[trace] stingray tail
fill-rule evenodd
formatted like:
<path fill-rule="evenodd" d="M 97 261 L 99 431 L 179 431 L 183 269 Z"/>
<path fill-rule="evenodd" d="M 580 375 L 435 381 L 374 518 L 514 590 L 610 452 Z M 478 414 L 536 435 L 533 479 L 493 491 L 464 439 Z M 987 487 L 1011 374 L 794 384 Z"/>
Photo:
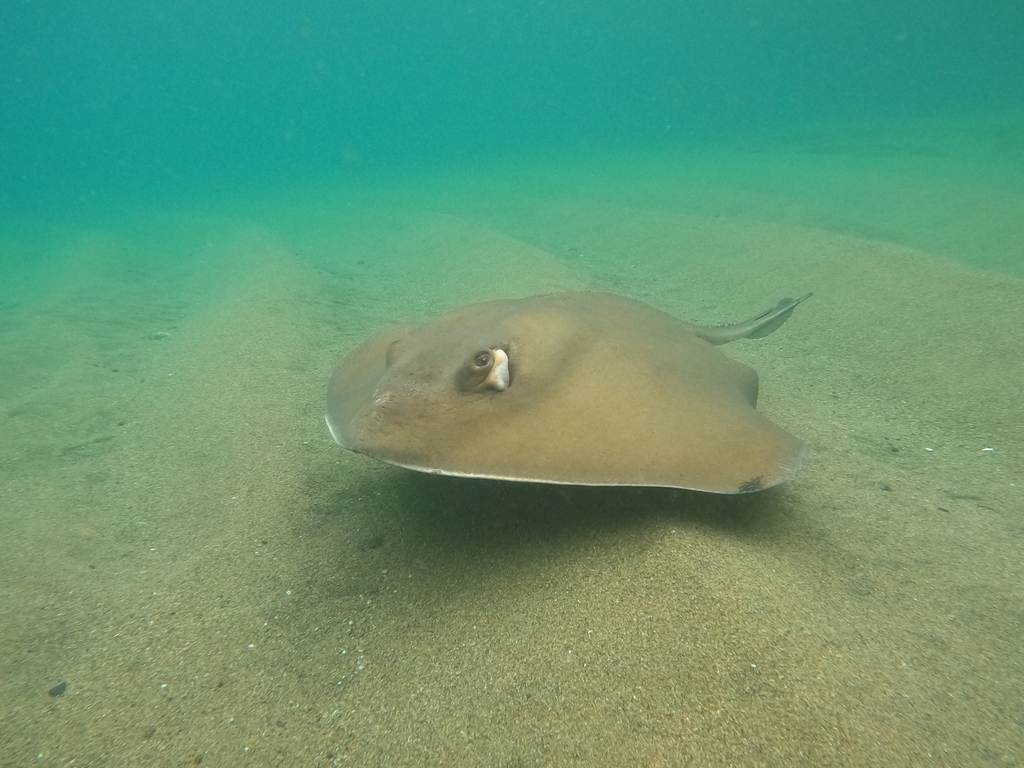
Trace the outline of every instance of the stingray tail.
<path fill-rule="evenodd" d="M 737 324 L 706 328 L 699 327 L 695 329 L 697 335 L 714 345 L 720 345 L 744 338 L 754 339 L 765 337 L 783 325 L 793 312 L 794 308 L 814 294 L 808 293 L 798 299 L 786 298 L 782 299 L 772 308 L 751 319 Z"/>

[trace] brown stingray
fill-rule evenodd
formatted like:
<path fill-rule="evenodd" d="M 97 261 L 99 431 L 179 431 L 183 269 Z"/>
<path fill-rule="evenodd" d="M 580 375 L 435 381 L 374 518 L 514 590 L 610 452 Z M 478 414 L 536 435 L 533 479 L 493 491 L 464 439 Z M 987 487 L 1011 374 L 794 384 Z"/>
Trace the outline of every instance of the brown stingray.
<path fill-rule="evenodd" d="M 329 382 L 325 421 L 340 446 L 401 467 L 439 474 L 560 484 L 662 486 L 722 493 L 748 493 L 781 483 L 798 471 L 805 444 L 755 410 L 759 382 L 755 371 L 722 355 L 714 346 L 740 338 L 758 338 L 778 328 L 803 299 L 783 299 L 776 307 L 744 323 L 716 328 L 695 327 L 636 301 L 608 294 L 570 293 L 477 304 L 455 310 L 426 325 L 393 329 L 370 338 L 340 361 Z"/>

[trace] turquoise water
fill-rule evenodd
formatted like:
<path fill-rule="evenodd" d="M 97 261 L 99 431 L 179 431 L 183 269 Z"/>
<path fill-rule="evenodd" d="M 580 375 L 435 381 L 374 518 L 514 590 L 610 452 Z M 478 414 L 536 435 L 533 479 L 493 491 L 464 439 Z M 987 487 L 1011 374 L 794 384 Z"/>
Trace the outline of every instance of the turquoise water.
<path fill-rule="evenodd" d="M 1024 521 L 1024 343 L 1024 11 L 1010 3 L 590 3 L 568 2 L 79 3 L 20 0 L 0 6 L 0 699 L 0 765 L 887 765 L 1000 766 L 1022 764 Z M 775 489 L 736 497 L 664 489 L 560 486 L 429 476 L 340 450 L 324 426 L 325 387 L 337 360 L 375 332 L 473 303 L 564 291 L 604 291 L 629 297 L 701 325 L 751 318 L 783 297 L 815 293 L 771 337 L 726 344 L 723 354 L 758 371 L 758 410 L 810 446 L 799 473 Z M 597 391 L 612 376 L 621 400 L 594 407 L 645 413 L 661 424 L 651 376 L 609 355 L 576 373 Z M 497 428 L 487 451 L 535 453 Z M 570 356 L 589 342 L 586 329 L 569 338 Z"/>
<path fill-rule="evenodd" d="M 812 122 L 958 115 L 966 111 L 1019 109 L 1024 99 L 1024 75 L 1020 62 L 1024 15 L 1010 2 L 928 4 L 868 2 L 842 4 L 719 2 L 590 3 L 457 1 L 391 2 L 245 3 L 11 2 L 0 11 L 0 165 L 0 211 L 44 212 L 84 203 L 100 205 L 212 190 L 232 190 L 309 176 L 334 178 L 523 152 L 610 149 L 692 148 L 713 141 L 758 139 L 765 131 Z"/>

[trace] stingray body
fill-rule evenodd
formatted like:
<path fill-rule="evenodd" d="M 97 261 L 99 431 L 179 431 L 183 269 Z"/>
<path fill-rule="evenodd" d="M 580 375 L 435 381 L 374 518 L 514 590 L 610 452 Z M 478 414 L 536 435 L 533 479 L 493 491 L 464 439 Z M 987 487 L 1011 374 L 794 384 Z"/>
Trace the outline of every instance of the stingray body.
<path fill-rule="evenodd" d="M 326 420 L 333 437 L 342 447 L 402 467 L 439 474 L 560 484 L 662 486 L 721 493 L 745 493 L 773 486 L 791 477 L 800 465 L 805 444 L 755 410 L 759 381 L 754 369 L 726 358 L 715 346 L 740 338 L 756 338 L 774 331 L 803 299 L 784 299 L 771 310 L 740 324 L 709 329 L 691 325 L 636 301 L 608 294 L 568 293 L 478 304 L 451 311 L 426 325 L 393 329 L 374 336 L 353 350 L 337 366 L 328 385 Z"/>

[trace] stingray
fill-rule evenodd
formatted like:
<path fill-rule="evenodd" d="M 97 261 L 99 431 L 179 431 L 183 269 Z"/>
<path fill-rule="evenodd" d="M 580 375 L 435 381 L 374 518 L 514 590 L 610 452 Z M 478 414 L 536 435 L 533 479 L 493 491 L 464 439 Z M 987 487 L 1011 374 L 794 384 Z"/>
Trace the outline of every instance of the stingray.
<path fill-rule="evenodd" d="M 344 448 L 401 467 L 435 474 L 529 482 L 600 486 L 661 486 L 726 494 L 747 493 L 774 486 L 795 475 L 804 454 L 805 444 L 756 410 L 759 383 L 756 371 L 723 355 L 716 346 L 744 338 L 760 338 L 779 328 L 806 297 L 781 300 L 771 309 L 742 323 L 716 327 L 695 326 L 639 302 L 610 294 L 566 293 L 476 304 L 454 310 L 424 325 L 393 328 L 369 338 L 341 360 L 329 380 L 325 419 L 335 441 Z"/>

